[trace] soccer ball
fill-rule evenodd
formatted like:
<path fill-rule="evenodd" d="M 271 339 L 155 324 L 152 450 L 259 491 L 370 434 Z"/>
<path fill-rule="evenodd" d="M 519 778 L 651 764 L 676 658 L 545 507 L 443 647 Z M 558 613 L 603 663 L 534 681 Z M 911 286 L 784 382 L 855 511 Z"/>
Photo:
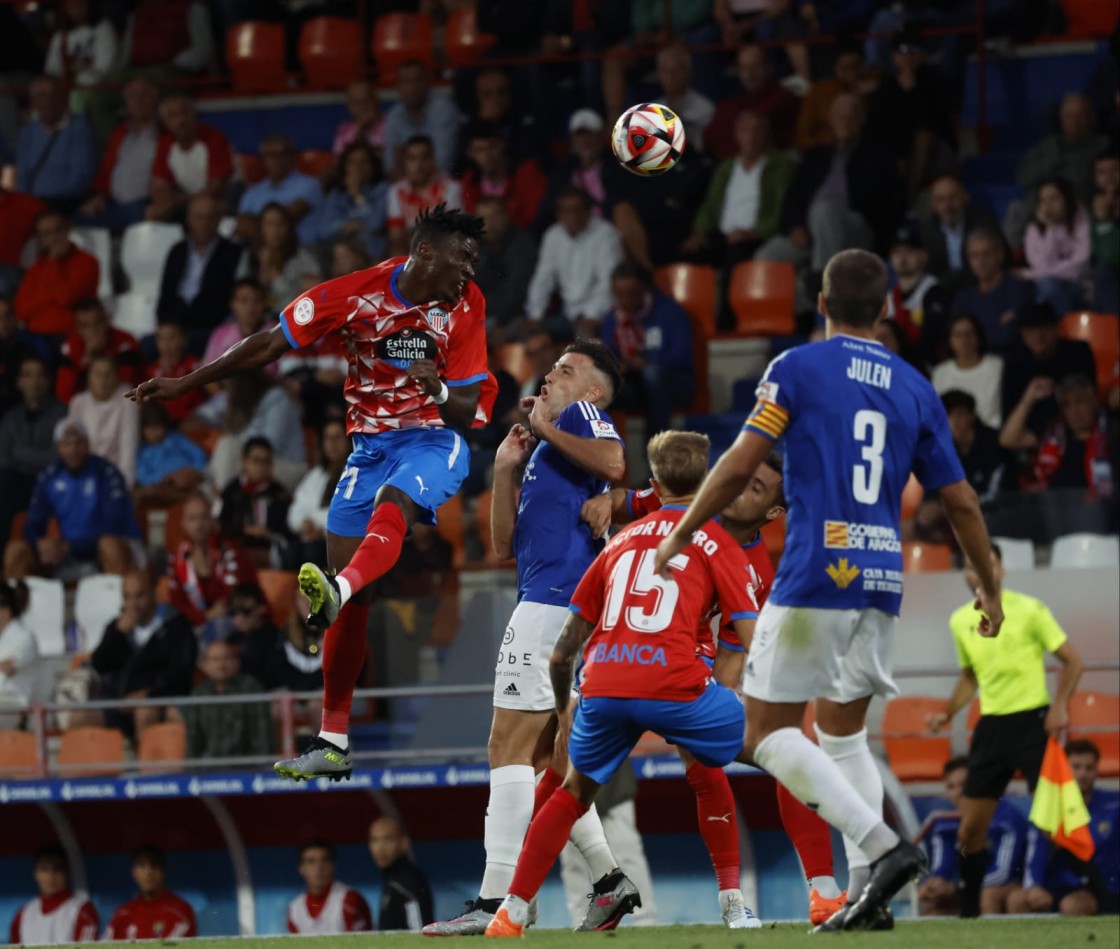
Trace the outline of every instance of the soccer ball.
<path fill-rule="evenodd" d="M 678 116 L 666 106 L 656 103 L 643 103 L 626 110 L 618 119 L 612 131 L 611 141 L 613 153 L 622 166 L 632 173 L 643 176 L 655 176 L 668 172 L 679 160 L 685 148 L 685 134 L 683 124 Z"/>

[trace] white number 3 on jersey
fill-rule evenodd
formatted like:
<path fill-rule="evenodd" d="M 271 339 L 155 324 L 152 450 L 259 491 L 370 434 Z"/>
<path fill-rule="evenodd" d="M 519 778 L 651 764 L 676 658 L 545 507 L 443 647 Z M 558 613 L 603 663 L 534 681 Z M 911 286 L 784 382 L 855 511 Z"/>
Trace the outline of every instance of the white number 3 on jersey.
<path fill-rule="evenodd" d="M 857 464 L 853 466 L 852 477 L 852 489 L 855 500 L 863 504 L 874 505 L 879 500 L 883 470 L 882 454 L 885 446 L 887 423 L 883 413 L 873 410 L 860 410 L 854 415 L 853 436 L 856 442 L 861 443 L 861 458 L 867 464 Z"/>

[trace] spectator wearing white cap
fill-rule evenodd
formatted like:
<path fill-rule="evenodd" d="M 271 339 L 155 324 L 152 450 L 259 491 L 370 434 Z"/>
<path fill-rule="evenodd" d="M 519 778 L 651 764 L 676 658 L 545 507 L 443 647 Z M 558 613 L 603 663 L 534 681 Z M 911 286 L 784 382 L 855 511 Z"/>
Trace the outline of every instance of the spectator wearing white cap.
<path fill-rule="evenodd" d="M 57 424 L 53 433 L 58 457 L 41 472 L 32 493 L 22 538 L 8 542 L 4 555 L 4 575 L 9 581 L 35 573 L 70 578 L 94 571 L 121 574 L 142 560 L 141 534 L 123 475 L 113 464 L 91 453 L 88 433 L 82 422 L 68 417 Z M 51 519 L 57 522 L 57 534 L 48 530 Z"/>

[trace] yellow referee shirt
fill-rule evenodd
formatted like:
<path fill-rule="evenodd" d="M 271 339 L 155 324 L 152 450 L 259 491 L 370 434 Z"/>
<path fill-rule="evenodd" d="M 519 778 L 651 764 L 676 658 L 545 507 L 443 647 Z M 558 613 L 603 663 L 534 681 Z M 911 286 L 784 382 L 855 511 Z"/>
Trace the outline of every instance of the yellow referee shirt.
<path fill-rule="evenodd" d="M 999 636 L 993 638 L 981 636 L 977 629 L 981 615 L 970 602 L 954 612 L 949 621 L 960 668 L 973 670 L 978 682 L 981 713 L 985 715 L 1007 715 L 1048 705 L 1050 701 L 1045 674 L 1045 654 L 1055 652 L 1068 639 L 1048 607 L 1038 599 L 1006 589 L 1002 593 L 1004 620 Z"/>

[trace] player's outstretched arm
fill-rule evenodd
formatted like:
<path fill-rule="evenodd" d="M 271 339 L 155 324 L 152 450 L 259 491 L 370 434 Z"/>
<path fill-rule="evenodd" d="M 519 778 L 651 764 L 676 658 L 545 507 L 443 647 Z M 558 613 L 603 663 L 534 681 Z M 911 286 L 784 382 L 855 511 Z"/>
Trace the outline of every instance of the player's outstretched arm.
<path fill-rule="evenodd" d="M 491 540 L 494 551 L 500 559 L 506 560 L 514 558 L 513 538 L 516 521 L 517 501 L 517 487 L 515 481 L 517 469 L 526 463 L 536 444 L 535 440 L 523 425 L 515 424 L 497 450 L 493 471 L 491 514 Z"/>
<path fill-rule="evenodd" d="M 981 635 L 997 636 L 1003 620 L 999 582 L 994 570 L 989 536 L 976 493 L 967 481 L 961 480 L 940 488 L 939 493 L 941 502 L 961 549 L 978 574 L 980 585 L 977 595 L 976 608 L 984 613 L 980 626 Z"/>
<path fill-rule="evenodd" d="M 654 570 L 667 579 L 671 577 L 668 565 L 671 559 L 685 549 L 695 531 L 721 512 L 744 490 L 756 470 L 773 447 L 773 442 L 751 431 L 742 431 L 732 445 L 720 458 L 705 479 L 699 492 L 671 534 L 657 548 Z"/>
<path fill-rule="evenodd" d="M 592 625 L 577 613 L 572 612 L 569 616 L 555 646 L 550 662 L 550 676 L 552 683 L 558 712 L 563 715 L 569 704 L 573 679 L 573 661 L 593 630 Z"/>
<path fill-rule="evenodd" d="M 273 362 L 290 350 L 291 346 L 281 328 L 278 324 L 271 329 L 256 333 L 236 343 L 217 359 L 179 378 L 158 378 L 149 380 L 125 393 L 125 397 L 137 402 L 156 400 L 174 400 L 192 390 L 227 378 L 245 370 L 260 368 Z"/>
<path fill-rule="evenodd" d="M 963 669 L 944 710 L 940 712 L 934 712 L 929 714 L 926 719 L 926 724 L 931 732 L 936 733 L 951 721 L 954 716 L 972 700 L 978 690 L 978 684 L 974 671 L 970 668 Z"/>

